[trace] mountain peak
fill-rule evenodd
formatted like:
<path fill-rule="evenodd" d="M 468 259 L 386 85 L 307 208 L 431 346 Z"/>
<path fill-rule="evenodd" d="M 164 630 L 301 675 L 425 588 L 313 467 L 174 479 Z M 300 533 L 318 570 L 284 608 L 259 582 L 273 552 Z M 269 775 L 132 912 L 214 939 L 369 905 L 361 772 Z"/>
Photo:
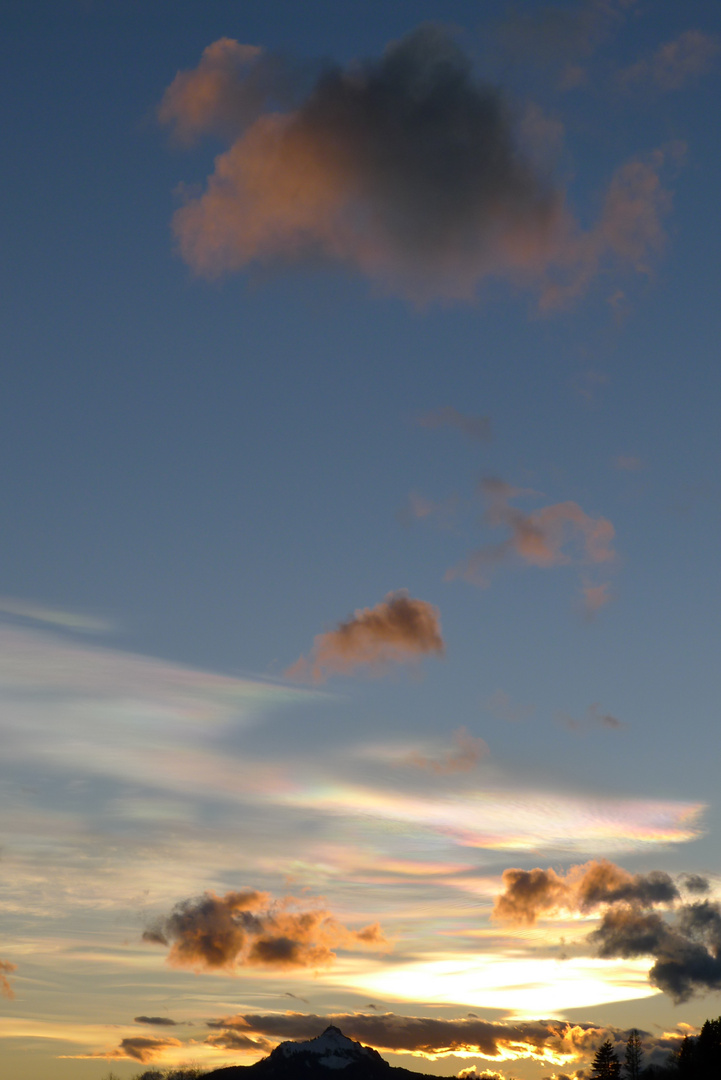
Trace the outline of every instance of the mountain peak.
<path fill-rule="evenodd" d="M 328 1068 L 341 1069 L 361 1060 L 374 1059 L 379 1056 L 371 1049 L 346 1037 L 336 1025 L 329 1025 L 320 1035 L 306 1041 L 281 1043 L 270 1056 L 293 1057 L 297 1055 L 311 1055 L 318 1059 L 317 1063 Z"/>

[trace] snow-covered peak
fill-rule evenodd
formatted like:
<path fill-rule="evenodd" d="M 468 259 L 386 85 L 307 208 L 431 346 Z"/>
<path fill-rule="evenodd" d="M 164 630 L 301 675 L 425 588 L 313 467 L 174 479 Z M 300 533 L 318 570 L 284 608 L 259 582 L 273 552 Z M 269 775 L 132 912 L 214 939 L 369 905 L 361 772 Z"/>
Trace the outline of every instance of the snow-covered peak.
<path fill-rule="evenodd" d="M 320 1035 L 308 1041 L 282 1043 L 278 1048 L 285 1056 L 308 1053 L 318 1057 L 320 1065 L 330 1068 L 344 1068 L 362 1057 L 375 1057 L 373 1051 L 348 1038 L 336 1027 L 331 1025 Z"/>

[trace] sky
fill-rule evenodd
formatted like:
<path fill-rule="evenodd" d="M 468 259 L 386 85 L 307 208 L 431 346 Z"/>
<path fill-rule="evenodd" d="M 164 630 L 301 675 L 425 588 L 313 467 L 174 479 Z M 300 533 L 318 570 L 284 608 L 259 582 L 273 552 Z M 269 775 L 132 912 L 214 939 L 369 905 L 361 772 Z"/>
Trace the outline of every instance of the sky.
<path fill-rule="evenodd" d="M 711 0 L 516 0 L 263 0 L 10 0 L 1 41 L 3 175 L 0 613 L 0 1055 L 15 1080 L 131 1078 L 148 1066 L 252 1064 L 281 1040 L 311 1038 L 332 1022 L 394 1063 L 422 1072 L 525 1080 L 584 1076 L 597 1045 L 640 1029 L 647 1062 L 659 1061 L 721 1008 L 721 805 L 718 792 L 721 485 L 718 481 L 721 11 Z"/>

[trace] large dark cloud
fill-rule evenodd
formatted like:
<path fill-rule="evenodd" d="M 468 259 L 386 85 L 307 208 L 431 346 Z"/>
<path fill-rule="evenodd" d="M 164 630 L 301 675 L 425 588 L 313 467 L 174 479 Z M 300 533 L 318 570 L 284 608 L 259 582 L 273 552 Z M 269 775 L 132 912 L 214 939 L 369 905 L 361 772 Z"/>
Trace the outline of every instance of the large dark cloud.
<path fill-rule="evenodd" d="M 565 877 L 550 869 L 507 869 L 503 875 L 504 890 L 496 899 L 493 912 L 496 918 L 523 923 L 534 923 L 538 917 L 562 913 L 603 911 L 601 922 L 588 938 L 601 958 L 649 956 L 655 961 L 649 971 L 649 981 L 680 1003 L 697 993 L 721 990 L 721 905 L 711 900 L 683 902 L 680 886 L 692 893 L 706 890 L 709 883 L 698 875 L 682 876 L 677 883 L 664 871 L 633 875 L 605 859 L 572 868 Z M 653 909 L 657 907 L 671 909 L 662 913 Z"/>
<path fill-rule="evenodd" d="M 521 126 L 500 90 L 477 79 L 471 59 L 447 31 L 427 24 L 388 46 L 380 59 L 357 61 L 345 67 L 326 65 L 311 88 L 293 65 L 256 47 L 223 38 L 207 47 L 196 70 L 180 72 L 165 93 L 158 115 L 185 142 L 205 133 L 222 134 L 232 145 L 218 158 L 204 194 L 189 199 L 175 214 L 174 228 L 183 257 L 199 273 L 212 276 L 254 264 L 322 257 L 349 264 L 391 289 L 420 300 L 438 297 L 472 299 L 484 277 L 498 275 L 539 284 L 546 306 L 562 303 L 582 291 L 609 258 L 645 270 L 649 252 L 663 244 L 662 216 L 668 200 L 657 179 L 662 158 L 628 163 L 612 179 L 598 224 L 584 233 L 565 204 L 564 195 L 523 149 L 520 127 L 524 126 L 526 145 L 548 143 L 539 110 Z"/>
<path fill-rule="evenodd" d="M 588 938 L 598 947 L 598 955 L 602 957 L 620 957 L 653 956 L 654 963 L 649 972 L 649 981 L 678 1002 L 685 1001 L 695 994 L 721 990 L 721 906 L 710 901 L 681 905 L 675 913 L 675 921 L 670 923 L 655 912 L 643 912 L 631 907 L 607 910 L 600 925 Z"/>
<path fill-rule="evenodd" d="M 273 901 L 268 893 L 246 890 L 218 896 L 212 892 L 178 903 L 170 914 L 160 919 L 143 933 L 143 939 L 149 942 L 169 946 L 168 961 L 175 966 L 204 970 L 229 970 L 245 965 L 273 968 L 317 968 L 333 962 L 336 948 L 352 949 L 383 949 L 388 946 L 377 923 L 355 931 L 345 927 L 328 911 L 319 907 L 302 907 L 293 896 Z"/>

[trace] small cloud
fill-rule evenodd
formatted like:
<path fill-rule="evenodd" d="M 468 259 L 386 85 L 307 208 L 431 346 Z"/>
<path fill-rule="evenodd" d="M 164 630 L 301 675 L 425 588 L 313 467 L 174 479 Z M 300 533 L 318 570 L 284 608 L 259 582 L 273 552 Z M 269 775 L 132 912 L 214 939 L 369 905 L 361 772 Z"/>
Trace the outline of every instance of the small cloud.
<path fill-rule="evenodd" d="M 372 608 L 360 609 L 335 629 L 317 636 L 310 657 L 302 657 L 284 673 L 286 678 L 302 681 L 324 682 L 330 675 L 350 675 L 360 671 L 377 673 L 391 664 L 409 663 L 431 654 L 443 656 L 445 648 L 441 632 L 438 609 L 429 603 L 411 598 L 403 590 L 386 595 L 386 599 Z"/>
<path fill-rule="evenodd" d="M 628 725 L 611 714 L 602 712 L 598 703 L 594 703 L 588 707 L 583 720 L 579 720 L 564 712 L 557 712 L 556 717 L 559 722 L 570 731 L 583 732 L 595 727 L 601 727 L 611 730 L 620 731 Z"/>
<path fill-rule="evenodd" d="M 488 746 L 483 739 L 471 736 L 463 726 L 455 732 L 453 736 L 454 748 L 441 757 L 431 757 L 416 753 L 409 755 L 405 760 L 406 764 L 441 775 L 446 775 L 471 771 L 489 752 Z"/>
<path fill-rule="evenodd" d="M 463 563 L 447 572 L 446 581 L 460 577 L 477 585 L 487 586 L 490 568 L 514 557 L 527 565 L 544 568 L 577 563 L 605 563 L 615 559 L 612 543 L 615 533 L 614 527 L 606 518 L 589 516 L 577 503 L 569 501 L 550 505 L 527 513 L 511 505 L 511 501 L 524 493 L 497 479 L 485 479 L 480 487 L 489 504 L 485 519 L 492 528 L 505 528 L 509 535 L 499 543 L 486 545 L 471 554 Z"/>
<path fill-rule="evenodd" d="M 441 528 L 448 529 L 452 528 L 457 518 L 460 501 L 458 495 L 452 495 L 448 498 L 439 502 L 435 502 L 415 492 L 411 492 L 404 507 L 399 511 L 399 518 L 402 524 L 408 526 L 419 520 L 432 521 Z"/>
<path fill-rule="evenodd" d="M 661 91 L 681 90 L 690 80 L 698 78 L 709 71 L 721 47 L 717 38 L 694 29 L 683 32 L 677 39 L 663 44 L 652 57 L 641 60 L 619 72 L 617 79 L 620 86 L 626 90 L 640 84 L 650 85 Z"/>
<path fill-rule="evenodd" d="M 582 586 L 583 605 L 583 611 L 586 616 L 591 618 L 603 607 L 611 601 L 612 597 L 610 591 L 610 583 L 592 584 L 587 583 Z"/>
<path fill-rule="evenodd" d="M 513 702 L 510 696 L 503 689 L 499 689 L 483 702 L 484 707 L 497 719 L 511 723 L 515 723 L 525 720 L 533 714 L 534 710 L 532 706 L 519 705 Z"/>
<path fill-rule="evenodd" d="M 485 442 L 490 440 L 492 433 L 490 417 L 484 416 L 471 416 L 463 414 L 451 406 L 446 406 L 421 415 L 417 419 L 418 425 L 431 429 L 435 429 L 445 426 L 456 428 L 473 441 Z"/>
<path fill-rule="evenodd" d="M 587 369 L 577 374 L 572 381 L 572 386 L 575 391 L 589 403 L 595 399 L 600 388 L 608 384 L 608 376 L 604 373 L 591 369 Z"/>
<path fill-rule="evenodd" d="M 695 874 L 682 875 L 682 883 L 685 889 L 690 892 L 700 894 L 707 893 L 710 889 L 710 885 L 708 879 L 701 875 Z"/>
<path fill-rule="evenodd" d="M 625 726 L 624 723 L 611 714 L 602 712 L 598 704 L 592 704 L 589 708 L 587 713 L 589 720 L 592 724 L 600 725 L 610 729 L 617 730 Z"/>
<path fill-rule="evenodd" d="M 9 961 L 4 961 L 0 960 L 0 996 L 13 1000 L 15 996 L 10 980 L 6 977 L 17 970 L 17 966 Z"/>
<path fill-rule="evenodd" d="M 160 919 L 143 934 L 144 941 L 169 946 L 168 962 L 173 966 L 208 971 L 232 971 L 241 966 L 253 966 L 271 969 L 316 968 L 330 965 L 335 959 L 334 949 L 384 949 L 388 946 L 377 923 L 358 930 L 349 930 L 326 909 L 309 907 L 297 911 L 300 902 L 291 896 L 273 902 L 268 894 L 252 890 L 226 893 L 222 898 L 212 892 L 178 903 L 171 914 Z"/>
<path fill-rule="evenodd" d="M 177 1026 L 177 1022 L 170 1018 L 164 1017 L 138 1016 L 134 1018 L 134 1023 L 144 1024 L 152 1026 Z"/>
<path fill-rule="evenodd" d="M 613 460 L 613 464 L 615 468 L 621 471 L 626 471 L 633 472 L 645 469 L 645 462 L 639 457 L 631 455 L 618 455 Z"/>

